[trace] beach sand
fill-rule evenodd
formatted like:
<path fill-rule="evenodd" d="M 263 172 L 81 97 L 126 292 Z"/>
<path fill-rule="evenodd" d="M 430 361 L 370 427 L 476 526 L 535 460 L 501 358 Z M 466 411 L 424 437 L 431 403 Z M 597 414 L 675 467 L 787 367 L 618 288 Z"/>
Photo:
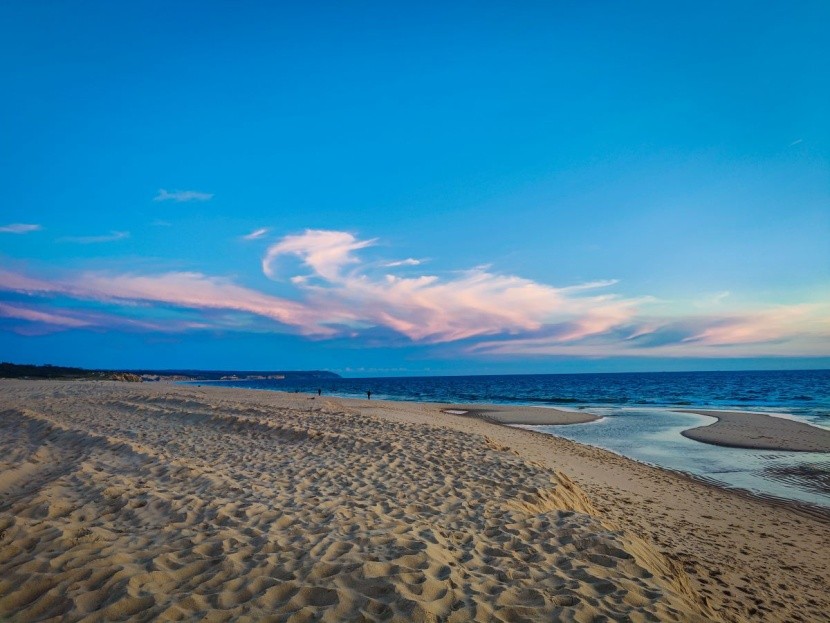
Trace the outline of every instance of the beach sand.
<path fill-rule="evenodd" d="M 716 423 L 683 431 L 682 435 L 701 442 L 729 447 L 793 451 L 820 452 L 830 452 L 830 431 L 793 420 L 756 413 L 703 410 L 682 410 L 682 412 L 698 414 L 716 418 Z"/>
<path fill-rule="evenodd" d="M 226 388 L 94 382 L 0 381 L 0 616 L 17 621 L 139 620 L 416 621 L 685 621 L 822 621 L 830 607 L 827 593 L 830 522 L 828 515 L 733 492 L 572 442 L 463 415 L 441 413 L 453 406 L 332 399 Z"/>

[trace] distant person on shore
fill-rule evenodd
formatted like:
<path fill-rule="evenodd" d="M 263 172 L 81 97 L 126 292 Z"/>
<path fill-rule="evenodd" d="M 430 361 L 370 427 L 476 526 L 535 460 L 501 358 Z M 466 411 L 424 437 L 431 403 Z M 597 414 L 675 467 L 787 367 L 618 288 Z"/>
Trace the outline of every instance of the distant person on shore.
<path fill-rule="evenodd" d="M 366 395 L 367 393 L 367 399 L 370 400 L 371 400 L 371 394 L 372 394 L 371 390 L 367 390 Z"/>
<path fill-rule="evenodd" d="M 317 391 L 317 395 L 320 396 L 321 396 L 322 391 L 321 388 L 318 388 Z"/>

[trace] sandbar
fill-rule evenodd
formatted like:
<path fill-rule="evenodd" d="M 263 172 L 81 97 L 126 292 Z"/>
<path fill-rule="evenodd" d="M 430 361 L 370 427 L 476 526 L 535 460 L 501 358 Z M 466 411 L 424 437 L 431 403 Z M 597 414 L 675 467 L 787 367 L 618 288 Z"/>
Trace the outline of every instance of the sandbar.
<path fill-rule="evenodd" d="M 441 409 L 445 413 L 453 415 L 464 415 L 481 418 L 489 421 L 504 424 L 527 425 L 567 425 L 592 422 L 598 420 L 600 416 L 582 411 L 568 411 L 551 408 L 528 406 L 496 405 L 466 404 L 468 405 L 449 405 Z"/>
<path fill-rule="evenodd" d="M 705 443 L 727 447 L 805 452 L 830 452 L 830 431 L 798 421 L 758 413 L 726 411 L 700 410 L 684 410 L 679 411 L 717 418 L 716 422 L 703 426 L 682 431 L 683 436 Z"/>

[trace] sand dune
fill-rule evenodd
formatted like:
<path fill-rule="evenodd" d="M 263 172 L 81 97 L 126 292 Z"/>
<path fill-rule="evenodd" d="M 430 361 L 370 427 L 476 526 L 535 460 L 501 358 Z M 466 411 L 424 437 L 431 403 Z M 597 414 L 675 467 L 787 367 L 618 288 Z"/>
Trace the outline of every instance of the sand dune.
<path fill-rule="evenodd" d="M 582 492 L 564 475 L 526 460 L 488 437 L 415 423 L 404 423 L 344 409 L 338 402 L 235 390 L 96 383 L 2 382 L 0 412 L 0 615 L 17 621 L 178 620 L 308 620 L 491 621 L 558 620 L 706 621 L 716 618 L 692 592 L 682 570 L 644 541 L 623 530 L 604 525 Z"/>

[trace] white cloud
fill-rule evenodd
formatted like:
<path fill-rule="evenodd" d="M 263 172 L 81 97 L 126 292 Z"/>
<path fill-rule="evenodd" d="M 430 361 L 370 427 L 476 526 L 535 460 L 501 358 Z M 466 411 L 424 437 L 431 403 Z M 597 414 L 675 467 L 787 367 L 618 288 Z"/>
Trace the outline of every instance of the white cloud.
<path fill-rule="evenodd" d="M 15 223 L 4 226 L 0 226 L 0 233 L 23 234 L 41 230 L 43 228 L 38 224 L 33 224 Z"/>
<path fill-rule="evenodd" d="M 423 260 L 412 258 L 407 258 L 407 259 L 395 261 L 390 261 L 382 265 L 385 267 L 415 266 L 423 264 Z"/>
<path fill-rule="evenodd" d="M 202 201 L 207 201 L 213 198 L 214 194 L 197 191 L 189 190 L 182 191 L 180 190 L 168 191 L 164 189 L 160 189 L 154 199 L 154 201 L 172 201 L 179 202 Z"/>
<path fill-rule="evenodd" d="M 244 240 L 255 240 L 263 237 L 270 231 L 269 228 L 260 228 L 240 237 Z"/>

